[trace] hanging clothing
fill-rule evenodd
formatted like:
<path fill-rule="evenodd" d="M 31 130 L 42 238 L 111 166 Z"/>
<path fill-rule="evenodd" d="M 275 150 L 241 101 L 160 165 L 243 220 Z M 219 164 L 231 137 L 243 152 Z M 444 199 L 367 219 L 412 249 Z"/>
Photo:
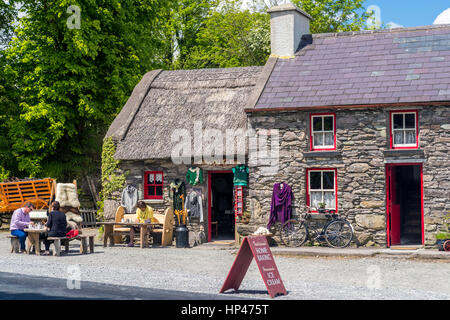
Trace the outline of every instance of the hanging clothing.
<path fill-rule="evenodd" d="M 194 186 L 203 183 L 203 172 L 201 168 L 197 167 L 190 167 L 187 172 L 186 175 L 186 179 L 187 183 Z"/>
<path fill-rule="evenodd" d="M 131 185 L 127 185 L 129 186 L 125 187 L 122 193 L 121 204 L 125 209 L 126 213 L 135 213 L 136 211 L 137 204 L 138 200 L 138 189 Z"/>
<path fill-rule="evenodd" d="M 237 165 L 237 166 L 233 168 L 232 169 L 234 175 L 233 178 L 233 184 L 239 186 L 247 186 L 248 182 L 248 180 L 249 168 L 245 165 L 241 165 Z"/>
<path fill-rule="evenodd" d="M 186 189 L 184 181 L 179 181 L 181 180 L 177 179 L 175 181 L 170 184 L 170 187 L 169 192 L 170 192 L 169 196 L 172 202 L 173 210 L 182 210 L 183 208 L 183 200 L 179 197 L 183 194 L 185 200 L 186 198 Z"/>
<path fill-rule="evenodd" d="M 192 191 L 186 195 L 185 208 L 187 210 L 189 218 L 190 217 L 200 217 L 200 222 L 203 222 L 203 211 L 202 198 L 200 194 L 195 191 Z"/>
<path fill-rule="evenodd" d="M 267 228 L 268 229 L 277 221 L 281 221 L 282 225 L 287 220 L 291 219 L 292 209 L 292 189 L 288 184 L 284 183 L 276 183 L 273 188 L 273 192 L 270 212 L 269 221 Z"/>

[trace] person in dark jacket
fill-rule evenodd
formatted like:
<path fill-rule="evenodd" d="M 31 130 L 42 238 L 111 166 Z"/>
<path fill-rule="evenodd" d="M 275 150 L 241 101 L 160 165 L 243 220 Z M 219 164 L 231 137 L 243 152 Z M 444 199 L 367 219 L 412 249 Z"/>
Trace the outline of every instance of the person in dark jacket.
<path fill-rule="evenodd" d="M 67 223 L 65 214 L 58 209 L 60 209 L 60 205 L 58 201 L 54 201 L 52 204 L 53 211 L 49 214 L 47 223 L 46 224 L 47 234 L 44 241 L 45 246 L 45 250 L 44 255 L 49 255 L 49 251 L 50 245 L 54 241 L 46 239 L 49 237 L 66 237 L 66 232 Z"/>

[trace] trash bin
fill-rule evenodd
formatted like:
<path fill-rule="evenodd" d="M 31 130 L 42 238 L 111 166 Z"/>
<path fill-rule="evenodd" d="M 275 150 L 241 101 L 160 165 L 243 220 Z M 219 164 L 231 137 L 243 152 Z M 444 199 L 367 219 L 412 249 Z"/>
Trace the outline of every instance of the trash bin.
<path fill-rule="evenodd" d="M 187 225 L 180 225 L 175 229 L 176 241 L 176 247 L 179 248 L 185 248 L 189 247 L 189 243 L 188 239 L 189 231 L 186 226 Z"/>

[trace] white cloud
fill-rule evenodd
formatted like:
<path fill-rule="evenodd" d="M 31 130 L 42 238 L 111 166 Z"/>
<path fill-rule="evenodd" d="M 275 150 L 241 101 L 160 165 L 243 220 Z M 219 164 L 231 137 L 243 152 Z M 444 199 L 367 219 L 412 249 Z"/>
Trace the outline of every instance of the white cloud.
<path fill-rule="evenodd" d="M 386 25 L 387 27 L 391 29 L 398 28 L 404 28 L 404 26 L 396 23 L 394 22 L 388 22 Z"/>
<path fill-rule="evenodd" d="M 448 8 L 440 14 L 438 16 L 435 20 L 433 24 L 450 24 L 450 8 Z"/>

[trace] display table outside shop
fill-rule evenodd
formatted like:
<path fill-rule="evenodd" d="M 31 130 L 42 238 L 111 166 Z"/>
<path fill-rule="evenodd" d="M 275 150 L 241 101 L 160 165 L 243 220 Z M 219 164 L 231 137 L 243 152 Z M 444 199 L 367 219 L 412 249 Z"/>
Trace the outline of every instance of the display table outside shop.
<path fill-rule="evenodd" d="M 106 247 L 109 238 L 110 243 L 110 247 L 114 246 L 114 236 L 113 238 L 114 230 L 113 231 L 114 225 L 126 226 L 130 227 L 139 226 L 140 228 L 140 248 L 148 248 L 149 235 L 152 226 L 163 226 L 163 223 L 148 223 L 126 222 L 97 222 L 97 225 L 104 225 L 104 247 Z M 149 229 L 150 226 L 150 231 Z"/>

